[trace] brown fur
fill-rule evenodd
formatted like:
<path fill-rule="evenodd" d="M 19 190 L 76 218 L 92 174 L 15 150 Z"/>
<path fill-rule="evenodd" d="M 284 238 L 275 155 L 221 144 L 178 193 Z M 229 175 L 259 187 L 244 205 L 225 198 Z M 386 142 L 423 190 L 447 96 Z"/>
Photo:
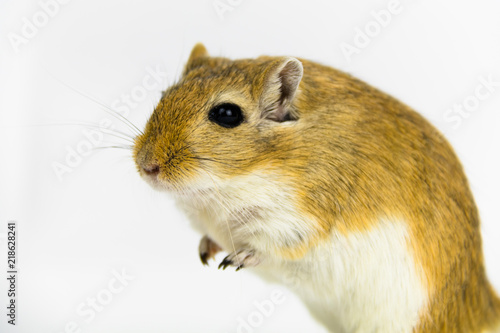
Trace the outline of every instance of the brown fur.
<path fill-rule="evenodd" d="M 194 48 L 183 75 L 177 84 L 168 89 L 146 126 L 145 134 L 137 138 L 135 153 L 139 165 L 157 164 L 161 166 L 160 179 L 168 180 L 173 190 L 178 190 L 195 182 L 208 167 L 215 177 L 227 179 L 247 174 L 259 169 L 274 175 L 294 188 L 298 200 L 297 205 L 307 221 L 318 221 L 314 228 L 316 234 L 305 237 L 302 243 L 275 250 L 286 259 L 300 258 L 316 243 L 327 241 L 332 228 L 345 232 L 369 230 L 380 216 L 399 217 L 408 223 L 411 235 L 410 250 L 414 253 L 423 282 L 429 293 L 429 305 L 422 313 L 416 332 L 479 332 L 499 325 L 500 303 L 485 275 L 477 209 L 461 165 L 453 150 L 440 133 L 421 116 L 402 103 L 343 72 L 301 58 L 304 74 L 297 94 L 284 101 L 280 101 L 279 78 L 275 75 L 286 61 L 286 57 L 262 57 L 255 59 L 232 60 L 208 56 L 204 47 L 199 44 Z M 207 113 L 214 104 L 228 101 L 241 105 L 246 117 L 245 124 L 229 131 L 208 121 Z M 281 126 L 262 121 L 266 109 L 274 110 L 280 102 L 290 113 L 292 126 Z"/>

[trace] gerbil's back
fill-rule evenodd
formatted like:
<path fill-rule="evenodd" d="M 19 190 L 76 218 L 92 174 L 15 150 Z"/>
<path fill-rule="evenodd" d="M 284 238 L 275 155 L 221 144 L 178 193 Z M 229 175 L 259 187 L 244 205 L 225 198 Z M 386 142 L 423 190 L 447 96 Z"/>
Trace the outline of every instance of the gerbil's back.
<path fill-rule="evenodd" d="M 500 303 L 486 278 L 483 261 L 478 212 L 461 165 L 451 146 L 431 124 L 407 106 L 384 93 L 342 72 L 301 59 L 304 66 L 304 73 L 296 103 L 302 125 L 302 134 L 297 145 L 307 145 L 315 148 L 308 151 L 308 167 L 304 169 L 305 184 L 298 190 L 306 195 L 301 196 L 301 207 L 311 215 L 320 214 L 317 218 L 330 227 L 345 232 L 371 229 L 381 217 L 394 217 L 407 223 L 410 230 L 411 247 L 418 264 L 422 266 L 422 279 L 429 289 L 429 317 L 419 325 L 418 332 L 442 332 L 446 326 L 446 332 L 475 332 L 497 323 L 500 317 Z"/>

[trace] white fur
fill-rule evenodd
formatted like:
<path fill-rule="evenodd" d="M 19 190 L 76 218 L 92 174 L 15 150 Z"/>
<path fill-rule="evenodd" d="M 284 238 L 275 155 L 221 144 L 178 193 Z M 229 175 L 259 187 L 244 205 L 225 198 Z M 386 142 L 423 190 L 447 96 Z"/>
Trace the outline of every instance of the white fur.
<path fill-rule="evenodd" d="M 297 260 L 284 260 L 277 255 L 276 248 L 296 245 L 313 231 L 315 222 L 300 215 L 294 207 L 292 191 L 280 185 L 273 184 L 261 177 L 254 175 L 228 184 L 218 183 L 217 189 L 201 195 L 180 196 L 178 202 L 191 218 L 197 228 L 216 242 L 227 252 L 250 248 L 260 255 L 260 264 L 254 269 L 259 273 L 286 285 L 300 295 L 314 316 L 333 332 L 411 332 L 425 308 L 427 297 L 426 289 L 421 282 L 419 273 L 408 243 L 407 227 L 404 221 L 381 219 L 371 230 L 364 232 L 353 232 L 345 236 L 333 230 L 329 241 L 310 251 L 304 258 Z"/>
<path fill-rule="evenodd" d="M 368 232 L 355 232 L 345 236 L 333 232 L 331 242 L 316 249 L 300 262 L 289 266 L 288 274 L 294 274 L 296 280 L 290 287 L 298 293 L 311 310 L 312 314 L 326 325 L 332 332 L 412 332 L 425 306 L 427 297 L 426 290 L 422 284 L 412 256 L 408 249 L 406 228 L 403 221 L 389 221 L 381 218 L 378 225 Z"/>
<path fill-rule="evenodd" d="M 203 189 L 199 195 L 192 191 L 188 195 L 176 197 L 178 204 L 190 218 L 195 228 L 215 241 L 227 252 L 236 251 L 243 247 L 249 247 L 253 249 L 273 256 L 276 249 L 300 243 L 300 237 L 306 238 L 313 231 L 314 225 L 313 221 L 304 221 L 293 206 L 294 199 L 287 188 L 279 184 L 275 184 L 261 176 L 251 175 L 225 184 L 214 177 L 209 181 L 199 182 L 201 188 L 208 189 L 212 181 L 212 188 L 208 191 Z M 213 184 L 217 184 L 215 189 Z"/>

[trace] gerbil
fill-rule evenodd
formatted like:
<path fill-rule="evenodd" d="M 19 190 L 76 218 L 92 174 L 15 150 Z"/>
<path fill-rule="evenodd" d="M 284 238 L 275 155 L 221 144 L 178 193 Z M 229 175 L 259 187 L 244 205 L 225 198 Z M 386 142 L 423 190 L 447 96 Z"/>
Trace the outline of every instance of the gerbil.
<path fill-rule="evenodd" d="M 288 57 L 264 57 L 238 60 L 209 56 L 204 46 L 198 43 L 192 51 L 180 80 L 167 90 L 151 116 L 142 135 L 135 139 L 134 156 L 140 175 L 155 188 L 170 192 L 203 235 L 199 249 L 203 264 L 221 249 L 229 254 L 218 267 L 234 266 L 238 269 L 252 267 L 258 273 L 286 284 L 299 295 L 315 317 L 333 332 L 492 332 L 500 329 L 500 303 L 485 274 L 477 209 L 461 165 L 452 148 L 439 132 L 420 115 L 399 101 L 343 72 L 310 61 Z"/>

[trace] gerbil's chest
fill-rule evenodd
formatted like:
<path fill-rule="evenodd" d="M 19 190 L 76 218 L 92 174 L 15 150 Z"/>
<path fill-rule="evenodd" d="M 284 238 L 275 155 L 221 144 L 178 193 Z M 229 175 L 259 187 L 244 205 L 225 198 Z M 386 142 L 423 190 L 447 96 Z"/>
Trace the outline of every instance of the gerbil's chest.
<path fill-rule="evenodd" d="M 268 268 L 273 270 L 273 275 L 301 297 L 315 317 L 324 323 L 332 332 L 411 332 L 416 325 L 427 301 L 427 290 L 422 281 L 421 271 L 408 244 L 408 235 L 405 221 L 390 221 L 381 219 L 377 225 L 368 231 L 354 232 L 344 235 L 333 231 L 329 241 L 315 247 L 301 260 L 274 264 Z"/>
<path fill-rule="evenodd" d="M 271 247 L 276 248 L 297 242 L 311 232 L 302 219 L 289 198 L 285 198 L 283 193 L 263 193 L 251 195 L 236 195 L 217 195 L 206 197 L 199 201 L 181 201 L 180 205 L 189 217 L 194 227 L 203 234 L 207 235 L 215 241 L 227 252 L 231 252 L 240 247 L 248 247 L 265 252 L 268 252 Z"/>
<path fill-rule="evenodd" d="M 247 200 L 237 200 L 221 197 L 205 198 L 202 205 L 193 201 L 185 202 L 183 207 L 197 229 L 217 242 L 228 253 L 242 247 L 250 247 L 261 252 L 267 259 L 254 269 L 267 278 L 271 277 L 297 293 L 303 300 L 315 317 L 335 332 L 412 332 L 427 301 L 427 289 L 422 283 L 422 277 L 408 241 L 407 222 L 380 220 L 370 230 L 342 234 L 333 230 L 329 238 L 312 246 L 304 257 L 296 260 L 285 260 L 274 255 L 273 249 L 290 247 L 300 243 L 314 232 L 315 221 L 307 220 L 283 194 L 275 193 L 275 197 L 263 195 L 246 196 Z"/>
<path fill-rule="evenodd" d="M 408 237 L 405 223 L 400 221 L 381 221 L 379 225 L 366 232 L 355 232 L 345 235 L 333 232 L 329 240 L 313 247 L 303 258 L 296 260 L 282 260 L 269 253 L 261 266 L 255 267 L 255 271 L 267 279 L 271 278 L 283 284 L 300 296 L 314 316 L 334 332 L 412 332 L 426 303 L 427 297 L 427 288 L 423 285 L 418 265 L 408 245 Z M 288 227 L 282 224 L 296 218 L 293 213 L 274 216 L 257 217 L 247 223 L 281 224 L 281 232 L 270 227 L 266 230 L 261 226 L 260 232 L 253 235 L 232 226 L 230 220 L 221 227 L 220 221 L 206 224 L 213 234 L 226 242 L 230 253 L 233 245 L 237 247 L 248 244 L 264 250 L 275 244 L 279 246 L 288 246 L 290 241 L 282 242 L 289 237 L 293 243 L 293 232 L 287 236 Z M 228 237 L 227 227 L 232 228 L 232 240 Z M 282 221 L 272 221 L 273 217 Z M 206 218 L 211 218 L 210 212 Z"/>
<path fill-rule="evenodd" d="M 194 227 L 203 234 L 207 235 L 215 241 L 227 252 L 231 252 L 243 247 L 260 251 L 265 255 L 270 255 L 286 247 L 297 246 L 315 232 L 315 226 L 304 219 L 304 214 L 299 211 L 295 203 L 294 190 L 281 184 L 273 184 L 262 177 L 250 176 L 239 182 L 235 182 L 230 185 L 200 197 L 185 198 L 178 201 L 179 205 L 189 217 Z"/>

